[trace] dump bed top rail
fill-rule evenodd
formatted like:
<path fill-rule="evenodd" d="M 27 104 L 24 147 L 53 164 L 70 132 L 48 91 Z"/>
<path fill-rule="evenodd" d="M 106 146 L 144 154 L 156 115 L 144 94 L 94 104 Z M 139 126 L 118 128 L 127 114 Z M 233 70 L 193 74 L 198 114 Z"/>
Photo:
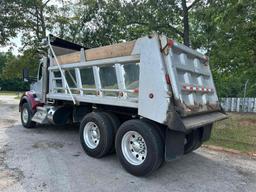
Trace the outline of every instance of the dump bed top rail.
<path fill-rule="evenodd" d="M 131 41 L 129 42 L 119 43 L 117 44 L 100 47 L 96 48 L 88 49 L 84 51 L 84 54 L 86 61 L 99 60 L 101 59 L 112 58 L 127 56 L 130 56 L 134 47 L 135 43 L 135 41 Z M 58 60 L 60 64 L 65 64 L 76 63 L 80 62 L 80 52 L 77 51 L 72 53 L 58 56 Z"/>

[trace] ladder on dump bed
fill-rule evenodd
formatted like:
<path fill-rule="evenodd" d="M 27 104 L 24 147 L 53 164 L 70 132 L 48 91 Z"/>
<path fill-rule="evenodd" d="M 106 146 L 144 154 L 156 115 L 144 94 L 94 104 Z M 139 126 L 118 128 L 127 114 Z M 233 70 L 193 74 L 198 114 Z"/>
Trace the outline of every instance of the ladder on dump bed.
<path fill-rule="evenodd" d="M 52 54 L 55 60 L 59 70 L 60 74 L 61 74 L 60 77 L 53 77 L 52 80 L 56 82 L 55 83 L 58 81 L 61 81 L 62 84 L 63 82 L 66 86 L 69 94 L 72 99 L 73 103 L 76 104 L 76 100 L 75 100 L 68 84 L 64 74 L 62 70 L 56 55 L 51 45 L 50 40 L 50 35 L 48 38 L 48 44 Z"/>

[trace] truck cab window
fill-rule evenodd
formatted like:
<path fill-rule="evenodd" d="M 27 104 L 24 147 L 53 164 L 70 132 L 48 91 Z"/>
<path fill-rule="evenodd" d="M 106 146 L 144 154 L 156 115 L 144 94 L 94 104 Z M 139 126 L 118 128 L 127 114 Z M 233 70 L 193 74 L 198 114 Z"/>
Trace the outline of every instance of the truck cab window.
<path fill-rule="evenodd" d="M 42 72 L 43 64 L 44 63 L 40 62 L 38 72 L 38 80 L 41 80 L 42 76 Z"/>

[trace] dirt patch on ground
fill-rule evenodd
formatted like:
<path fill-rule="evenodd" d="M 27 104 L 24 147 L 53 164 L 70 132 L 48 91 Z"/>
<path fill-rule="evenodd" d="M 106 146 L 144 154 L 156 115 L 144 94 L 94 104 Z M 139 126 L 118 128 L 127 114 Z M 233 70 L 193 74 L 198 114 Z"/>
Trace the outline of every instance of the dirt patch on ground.
<path fill-rule="evenodd" d="M 63 144 L 59 142 L 45 141 L 40 141 L 32 145 L 33 148 L 39 148 L 43 149 L 52 148 L 56 149 L 61 148 L 64 146 Z"/>
<path fill-rule="evenodd" d="M 20 169 L 16 168 L 11 168 L 5 163 L 6 153 L 8 150 L 8 145 L 5 145 L 4 147 L 0 149 L 0 191 L 1 191 L 10 186 L 20 181 L 24 176 L 23 177 L 23 173 Z"/>
<path fill-rule="evenodd" d="M 248 119 L 244 120 L 240 120 L 239 124 L 242 126 L 256 126 L 256 119 Z"/>
<path fill-rule="evenodd" d="M 8 126 L 8 128 L 13 126 L 17 121 L 12 119 L 1 119 L 0 122 L 1 120 L 0 124 L 0 128 L 7 128 Z"/>

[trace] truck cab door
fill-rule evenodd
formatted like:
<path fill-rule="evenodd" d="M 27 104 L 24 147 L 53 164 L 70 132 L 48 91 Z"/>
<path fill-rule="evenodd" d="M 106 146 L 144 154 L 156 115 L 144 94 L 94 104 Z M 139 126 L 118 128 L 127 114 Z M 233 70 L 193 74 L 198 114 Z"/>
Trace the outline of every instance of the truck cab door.
<path fill-rule="evenodd" d="M 30 86 L 31 91 L 33 91 L 36 95 L 38 99 L 38 100 L 42 101 L 43 83 L 43 69 L 44 59 L 41 59 L 40 62 L 37 74 L 37 81 L 35 83 L 31 84 L 31 88 Z"/>

